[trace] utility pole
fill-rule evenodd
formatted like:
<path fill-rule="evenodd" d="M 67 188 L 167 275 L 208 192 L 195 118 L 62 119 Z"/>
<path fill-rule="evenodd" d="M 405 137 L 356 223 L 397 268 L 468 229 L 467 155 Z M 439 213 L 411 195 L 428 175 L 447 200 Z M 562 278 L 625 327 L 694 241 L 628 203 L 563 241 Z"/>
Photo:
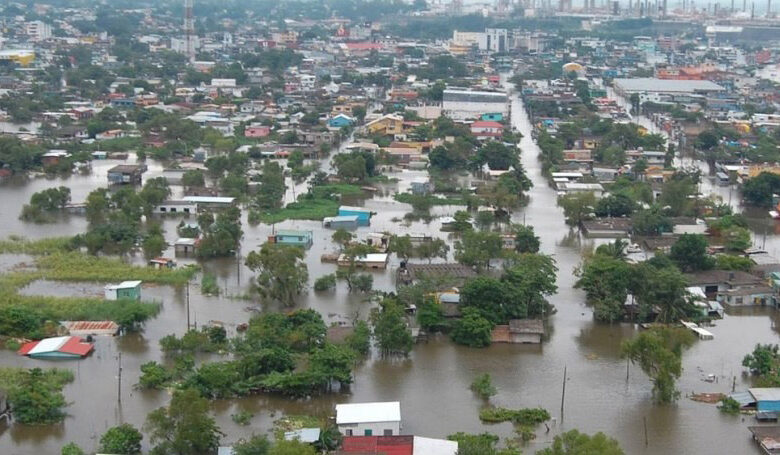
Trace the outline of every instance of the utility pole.
<path fill-rule="evenodd" d="M 186 303 L 187 323 L 187 331 L 191 330 L 190 329 L 190 308 L 189 287 L 189 281 L 187 282 L 186 291 Z"/>
<path fill-rule="evenodd" d="M 564 369 L 563 384 L 562 388 L 561 407 L 561 423 L 563 423 L 564 417 L 564 410 L 565 392 L 566 388 L 567 372 L 567 366 L 565 366 Z"/>
<path fill-rule="evenodd" d="M 118 405 L 121 405 L 121 386 L 122 370 L 122 366 L 121 362 L 122 358 L 122 354 L 120 351 L 118 354 L 118 388 L 117 401 Z"/>

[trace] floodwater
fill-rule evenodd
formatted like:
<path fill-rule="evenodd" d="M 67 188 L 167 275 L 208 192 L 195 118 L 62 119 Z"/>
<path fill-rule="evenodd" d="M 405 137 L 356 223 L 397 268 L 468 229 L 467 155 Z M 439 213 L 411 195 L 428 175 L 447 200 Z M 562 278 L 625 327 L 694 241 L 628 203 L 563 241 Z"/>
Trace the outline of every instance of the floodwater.
<path fill-rule="evenodd" d="M 483 425 L 477 417 L 483 403 L 468 390 L 469 383 L 481 372 L 490 372 L 499 391 L 490 403 L 511 408 L 543 406 L 555 417 L 547 433 L 543 425 L 524 453 L 547 447 L 555 434 L 574 428 L 587 432 L 602 431 L 618 439 L 627 454 L 707 453 L 728 454 L 759 453 L 746 431 L 753 418 L 724 416 L 712 405 L 696 403 L 683 396 L 674 406 L 656 406 L 651 402 L 651 383 L 639 369 L 619 359 L 619 344 L 636 333 L 630 324 L 604 325 L 594 323 L 581 291 L 574 289 L 573 268 L 579 264 L 582 249 L 593 243 L 566 226 L 561 209 L 556 206 L 554 193 L 541 175 L 538 150 L 531 138 L 529 123 L 520 101 L 515 98 L 512 110 L 514 126 L 522 132 L 522 162 L 534 184 L 527 206 L 513 214 L 514 221 L 530 223 L 542 240 L 542 252 L 553 255 L 558 264 L 558 294 L 550 298 L 558 312 L 551 318 L 552 334 L 542 346 L 497 345 L 486 349 L 472 349 L 454 345 L 444 336 L 416 346 L 408 359 L 367 358 L 355 371 L 355 382 L 348 393 L 327 395 L 301 400 L 265 395 L 213 402 L 212 409 L 228 443 L 255 433 L 266 433 L 282 414 L 331 415 L 336 403 L 393 400 L 401 401 L 404 433 L 440 437 L 456 432 L 493 432 L 507 438 L 513 435 L 511 424 Z M 203 268 L 216 274 L 224 295 L 210 298 L 200 294 L 198 280 L 193 280 L 189 290 L 160 286 L 143 286 L 144 298 L 163 302 L 160 315 L 147 323 L 144 332 L 114 339 L 98 338 L 94 355 L 77 362 L 52 363 L 20 357 L 9 351 L 0 351 L 2 365 L 57 367 L 73 369 L 77 379 L 65 388 L 69 416 L 61 425 L 0 427 L 0 454 L 53 454 L 71 440 L 91 451 L 106 428 L 125 422 L 141 427 L 148 412 L 168 403 L 168 392 L 135 390 L 140 365 L 151 360 L 165 361 L 156 340 L 169 333 L 183 334 L 187 324 L 187 293 L 194 323 L 223 322 L 232 334 L 236 324 L 246 321 L 254 312 L 279 309 L 244 297 L 252 274 L 234 258 L 207 262 Z M 683 356 L 684 373 L 678 384 L 684 395 L 694 392 L 729 392 L 735 375 L 737 390 L 750 386 L 740 367 L 742 357 L 757 343 L 778 343 L 778 313 L 769 309 L 731 311 L 711 329 L 716 339 L 697 343 Z M 75 234 L 87 228 L 84 219 L 74 215 L 54 225 L 38 225 L 17 221 L 15 209 L 35 191 L 62 184 L 72 186 L 74 202 L 81 202 L 90 190 L 105 183 L 105 170 L 116 162 L 95 162 L 92 175 L 64 179 L 13 181 L 0 185 L 0 207 L 5 217 L 0 236 L 25 235 L 32 238 Z M 358 235 L 372 231 L 439 232 L 440 221 L 398 223 L 410 207 L 393 201 L 389 190 L 406 187 L 420 172 L 401 172 L 390 175 L 400 181 L 382 185 L 382 193 L 358 202 L 377 213 L 370 229 L 360 228 Z M 342 283 L 334 293 L 306 293 L 299 305 L 319 310 L 328 323 L 366 316 L 371 306 L 362 295 L 349 295 Z M 320 254 L 331 251 L 330 231 L 321 229 L 319 222 L 287 221 L 274 227 L 308 229 L 315 231 L 314 245 L 305 256 L 312 279 L 335 270 L 335 265 L 320 263 Z M 66 295 L 92 295 L 101 291 L 94 283 L 61 284 L 39 281 L 30 284 L 23 292 Z M 272 231 L 272 226 L 245 226 L 241 255 L 260 245 Z M 373 271 L 376 290 L 394 290 L 395 257 L 386 271 Z M 234 424 L 229 415 L 245 409 L 256 415 L 247 428 Z M 2 270 L 31 260 L 25 256 L 0 256 Z M 168 241 L 174 241 L 176 219 L 164 220 Z M 768 230 L 767 249 L 774 251 L 779 243 L 774 230 Z M 450 216 L 457 207 L 438 207 L 431 213 Z M 567 372 L 565 400 L 562 414 L 561 397 L 564 368 Z M 118 352 L 122 353 L 121 389 L 118 384 Z M 153 165 L 146 177 L 159 175 L 162 168 Z M 702 381 L 708 373 L 718 376 L 715 384 Z"/>

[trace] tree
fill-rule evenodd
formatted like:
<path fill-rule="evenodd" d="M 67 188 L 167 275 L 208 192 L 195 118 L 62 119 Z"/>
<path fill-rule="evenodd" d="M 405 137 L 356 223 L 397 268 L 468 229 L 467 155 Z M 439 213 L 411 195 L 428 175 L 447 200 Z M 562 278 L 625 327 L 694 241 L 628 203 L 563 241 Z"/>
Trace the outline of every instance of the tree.
<path fill-rule="evenodd" d="M 291 441 L 283 440 L 278 440 L 271 448 L 268 452 L 268 455 L 316 455 L 317 453 L 314 447 L 310 444 L 302 442 L 296 439 Z"/>
<path fill-rule="evenodd" d="M 699 133 L 694 143 L 695 147 L 701 150 L 709 150 L 717 146 L 719 142 L 718 135 L 712 130 L 706 130 Z"/>
<path fill-rule="evenodd" d="M 616 194 L 611 194 L 602 198 L 596 203 L 595 210 L 596 217 L 619 217 L 630 216 L 634 210 L 635 204 L 631 197 L 623 193 L 618 193 Z"/>
<path fill-rule="evenodd" d="M 353 382 L 352 369 L 356 361 L 356 353 L 349 347 L 330 343 L 326 343 L 322 348 L 312 352 L 309 358 L 310 366 L 310 371 L 326 380 L 329 385 L 333 382 L 337 382 L 341 385 L 347 385 Z"/>
<path fill-rule="evenodd" d="M 259 208 L 265 210 L 279 209 L 282 205 L 282 201 L 286 188 L 283 172 L 283 170 L 277 162 L 268 160 L 263 164 L 262 175 L 257 195 L 255 199 L 255 205 Z"/>
<path fill-rule="evenodd" d="M 89 193 L 86 200 L 86 205 L 85 209 L 86 213 L 86 217 L 89 222 L 95 224 L 101 222 L 106 218 L 111 207 L 110 195 L 107 189 L 103 188 L 99 188 Z"/>
<path fill-rule="evenodd" d="M 634 234 L 652 236 L 658 236 L 665 232 L 671 232 L 672 228 L 672 224 L 668 217 L 664 213 L 660 206 L 656 204 L 647 209 L 636 212 L 632 218 L 632 229 Z"/>
<path fill-rule="evenodd" d="M 499 441 L 499 437 L 490 433 L 474 434 L 468 434 L 461 432 L 446 436 L 447 439 L 458 442 L 458 455 L 519 455 L 520 451 L 513 448 L 508 448 L 501 450 L 496 449 L 496 445 Z"/>
<path fill-rule="evenodd" d="M 491 376 L 487 373 L 483 373 L 475 378 L 475 380 L 471 383 L 470 388 L 472 391 L 482 398 L 486 400 L 493 396 L 497 394 L 497 389 L 492 383 Z"/>
<path fill-rule="evenodd" d="M 314 290 L 320 292 L 330 290 L 336 287 L 336 274 L 326 274 L 316 279 L 314 285 Z"/>
<path fill-rule="evenodd" d="M 404 260 L 408 260 L 412 256 L 414 249 L 409 234 L 403 235 L 405 236 L 393 235 L 391 236 L 389 241 L 388 252 L 395 253 L 397 257 Z"/>
<path fill-rule="evenodd" d="M 611 438 L 600 432 L 592 436 L 580 432 L 576 430 L 570 430 L 554 438 L 552 447 L 537 451 L 535 455 L 586 455 L 590 454 L 607 455 L 623 455 L 624 453 L 615 439 Z"/>
<path fill-rule="evenodd" d="M 540 240 L 535 234 L 533 226 L 525 225 L 514 225 L 512 229 L 515 236 L 515 250 L 519 253 L 538 253 L 540 246 Z"/>
<path fill-rule="evenodd" d="M 442 239 L 436 238 L 428 242 L 424 242 L 416 248 L 416 254 L 421 258 L 428 259 L 429 265 L 434 258 L 440 258 L 446 261 L 450 246 Z"/>
<path fill-rule="evenodd" d="M 513 300 L 517 301 L 525 310 L 527 317 L 547 317 L 553 309 L 546 298 L 557 292 L 556 279 L 558 270 L 552 257 L 546 255 L 525 253 L 509 259 L 505 265 L 505 271 L 501 280 L 507 284 Z M 521 315 L 509 313 L 510 318 L 522 317 Z"/>
<path fill-rule="evenodd" d="M 747 249 L 751 246 L 751 231 L 743 227 L 735 226 L 724 231 L 722 237 L 725 238 L 725 246 L 728 250 L 741 252 Z"/>
<path fill-rule="evenodd" d="M 476 267 L 480 269 L 490 269 L 490 259 L 499 257 L 501 253 L 503 243 L 500 236 L 496 233 L 480 231 L 467 231 L 463 233 L 461 240 L 455 242 L 455 259 L 459 262 L 463 264 Z"/>
<path fill-rule="evenodd" d="M 673 245 L 670 253 L 670 257 L 678 266 L 684 272 L 694 272 L 702 270 L 707 270 L 713 267 L 715 261 L 707 253 L 708 242 L 705 236 L 700 234 L 683 234 Z"/>
<path fill-rule="evenodd" d="M 340 247 L 341 251 L 344 251 L 348 245 L 352 242 L 354 238 L 354 234 L 350 232 L 343 229 L 337 229 L 333 234 L 331 238 L 333 242 L 337 243 Z"/>
<path fill-rule="evenodd" d="M 456 232 L 463 232 L 471 230 L 473 228 L 471 222 L 471 214 L 466 211 L 456 211 L 453 217 L 454 221 L 452 229 Z"/>
<path fill-rule="evenodd" d="M 233 455 L 267 455 L 272 443 L 270 443 L 265 435 L 254 435 L 249 439 L 240 441 L 233 446 Z"/>
<path fill-rule="evenodd" d="M 170 187 L 166 178 L 162 177 L 158 177 L 147 180 L 142 189 L 138 194 L 138 195 L 144 204 L 144 212 L 148 215 L 150 214 L 155 206 L 160 204 L 168 198 L 171 194 Z"/>
<path fill-rule="evenodd" d="M 698 174 L 691 174 L 679 172 L 673 175 L 671 179 L 664 183 L 658 201 L 661 206 L 672 216 L 683 216 L 691 212 L 694 201 L 692 197 L 697 193 L 697 189 L 699 178 Z"/>
<path fill-rule="evenodd" d="M 100 437 L 100 452 L 109 453 L 119 455 L 132 455 L 141 453 L 141 442 L 143 438 L 142 434 L 132 425 L 126 423 L 109 429 Z"/>
<path fill-rule="evenodd" d="M 757 343 L 752 353 L 748 354 L 743 358 L 742 365 L 750 370 L 752 374 L 763 376 L 767 375 L 776 370 L 780 361 L 780 346 L 769 344 L 763 345 Z"/>
<path fill-rule="evenodd" d="M 680 394 L 675 387 L 675 380 L 680 377 L 682 370 L 681 358 L 683 349 L 692 344 L 694 339 L 689 330 L 680 328 L 656 328 L 643 331 L 630 340 L 625 340 L 621 346 L 622 355 L 628 358 L 634 363 L 638 363 L 642 369 L 653 381 L 653 398 L 660 403 L 670 403 L 676 400 Z"/>
<path fill-rule="evenodd" d="M 372 324 L 374 337 L 378 347 L 382 355 L 400 355 L 407 356 L 411 350 L 413 345 L 413 340 L 410 332 L 404 319 L 404 309 L 398 301 L 390 298 L 385 298 L 381 303 L 379 308 L 374 308 L 371 313 L 370 320 Z"/>
<path fill-rule="evenodd" d="M 233 256 L 239 245 L 243 232 L 241 228 L 240 209 L 236 207 L 231 207 L 221 211 L 215 219 L 209 214 L 203 214 L 198 217 L 198 222 L 203 232 L 197 253 L 202 258 Z"/>
<path fill-rule="evenodd" d="M 259 252 L 250 252 L 246 260 L 246 265 L 253 271 L 257 272 L 256 283 L 261 294 L 265 298 L 282 302 L 286 305 L 291 306 L 295 305 L 295 297 L 305 290 L 308 280 L 308 266 L 303 262 L 304 252 L 301 248 L 269 243 L 264 243 Z"/>
<path fill-rule="evenodd" d="M 24 424 L 51 424 L 63 421 L 65 414 L 62 409 L 66 404 L 60 385 L 46 375 L 39 367 L 22 372 L 19 381 L 19 385 L 9 390 L 8 400 L 13 412 L 14 419 L 18 422 Z"/>
<path fill-rule="evenodd" d="M 462 317 L 456 322 L 451 335 L 452 339 L 457 343 L 472 347 L 485 347 L 491 344 L 492 337 L 493 323 L 487 319 L 483 317 L 477 309 L 472 307 L 466 307 L 462 309 Z"/>
<path fill-rule="evenodd" d="M 490 141 L 480 148 L 476 156 L 476 165 L 481 166 L 486 163 L 491 170 L 506 170 L 514 166 L 519 163 L 517 152 L 500 142 Z"/>
<path fill-rule="evenodd" d="M 597 254 L 585 261 L 583 265 L 576 273 L 579 278 L 574 287 L 585 289 L 587 298 L 587 303 L 594 307 L 594 316 L 598 321 L 607 322 L 616 322 L 623 318 L 624 304 L 626 300 L 632 276 L 630 267 L 622 258 L 601 254 Z"/>
<path fill-rule="evenodd" d="M 155 455 L 160 455 L 172 453 L 179 455 L 198 455 L 215 451 L 219 445 L 221 433 L 212 417 L 208 415 L 209 405 L 208 400 L 200 396 L 197 391 L 191 389 L 175 391 L 168 407 L 162 407 L 150 413 L 147 417 L 144 429 L 150 436 L 151 443 L 156 444 L 151 453 Z"/>
<path fill-rule="evenodd" d="M 780 189 L 780 175 L 767 172 L 763 172 L 757 176 L 744 181 L 742 188 L 742 194 L 746 202 L 751 205 L 761 207 L 771 207 L 773 200 L 773 194 L 777 193 Z"/>
<path fill-rule="evenodd" d="M 62 447 L 61 451 L 61 455 L 85 455 L 85 453 L 79 446 L 72 442 Z"/>
<path fill-rule="evenodd" d="M 663 260 L 658 265 L 651 261 L 646 262 L 634 267 L 635 273 L 634 293 L 639 301 L 642 317 L 649 314 L 655 309 L 659 310 L 656 322 L 672 323 L 697 314 L 697 310 L 690 301 L 686 288 L 687 281 L 684 275 L 672 264 L 663 264 Z"/>
<path fill-rule="evenodd" d="M 596 198 L 593 192 L 578 192 L 567 194 L 558 198 L 558 205 L 562 207 L 564 211 L 564 215 L 566 219 L 566 223 L 572 226 L 579 226 L 581 222 L 590 218 L 594 213 L 596 202 Z"/>

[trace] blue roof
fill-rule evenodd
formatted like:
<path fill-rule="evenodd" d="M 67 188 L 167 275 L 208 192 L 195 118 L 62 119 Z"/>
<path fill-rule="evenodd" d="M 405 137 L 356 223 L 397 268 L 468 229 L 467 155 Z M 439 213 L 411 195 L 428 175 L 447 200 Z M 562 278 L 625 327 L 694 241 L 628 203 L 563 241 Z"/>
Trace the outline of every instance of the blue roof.
<path fill-rule="evenodd" d="M 278 230 L 275 235 L 280 236 L 302 236 L 304 237 L 309 236 L 313 236 L 313 232 L 311 231 L 293 230 Z"/>

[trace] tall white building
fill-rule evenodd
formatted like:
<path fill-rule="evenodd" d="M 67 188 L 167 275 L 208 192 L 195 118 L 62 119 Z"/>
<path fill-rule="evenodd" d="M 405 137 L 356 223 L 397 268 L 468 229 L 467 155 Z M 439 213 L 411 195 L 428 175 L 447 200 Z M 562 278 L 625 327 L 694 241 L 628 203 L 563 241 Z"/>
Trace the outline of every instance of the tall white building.
<path fill-rule="evenodd" d="M 52 30 L 50 25 L 42 21 L 30 21 L 25 24 L 25 32 L 32 41 L 43 41 L 51 38 L 52 34 Z"/>
<path fill-rule="evenodd" d="M 508 50 L 508 34 L 507 29 L 501 29 L 487 28 L 484 33 L 479 36 L 478 46 L 481 51 L 498 52 L 504 52 Z"/>

